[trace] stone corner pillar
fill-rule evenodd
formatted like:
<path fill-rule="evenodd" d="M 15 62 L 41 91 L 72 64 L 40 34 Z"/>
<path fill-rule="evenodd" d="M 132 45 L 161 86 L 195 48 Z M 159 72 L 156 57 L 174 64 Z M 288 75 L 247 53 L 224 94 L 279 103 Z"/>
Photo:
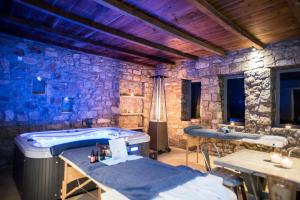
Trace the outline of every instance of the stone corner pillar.
<path fill-rule="evenodd" d="M 252 133 L 269 133 L 271 128 L 272 122 L 272 102 L 271 79 L 271 70 L 268 68 L 260 68 L 262 69 L 257 69 L 245 72 L 245 100 L 246 104 L 245 113 L 245 131 Z"/>

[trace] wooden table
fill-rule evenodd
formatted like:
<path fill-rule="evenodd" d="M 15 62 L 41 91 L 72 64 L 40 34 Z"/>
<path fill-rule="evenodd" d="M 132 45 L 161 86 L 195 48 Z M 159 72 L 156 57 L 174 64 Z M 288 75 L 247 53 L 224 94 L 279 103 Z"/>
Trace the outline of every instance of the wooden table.
<path fill-rule="evenodd" d="M 240 171 L 243 178 L 247 187 L 249 193 L 256 199 L 260 199 L 262 192 L 262 186 L 259 177 L 264 178 L 268 176 L 273 176 L 293 183 L 299 186 L 300 182 L 300 159 L 296 158 L 292 158 L 293 160 L 293 167 L 290 169 L 281 168 L 279 164 L 275 164 L 270 162 L 269 153 L 268 153 L 245 149 L 215 160 L 214 163 L 217 165 L 235 170 Z"/>

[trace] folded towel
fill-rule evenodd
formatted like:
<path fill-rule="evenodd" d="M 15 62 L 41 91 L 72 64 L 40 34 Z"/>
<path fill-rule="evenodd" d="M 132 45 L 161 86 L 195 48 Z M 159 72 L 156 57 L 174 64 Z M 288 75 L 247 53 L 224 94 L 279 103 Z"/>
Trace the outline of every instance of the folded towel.
<path fill-rule="evenodd" d="M 101 161 L 103 163 L 109 166 L 118 164 L 124 162 L 132 160 L 135 160 L 143 158 L 142 156 L 133 155 L 129 155 L 124 159 L 115 159 L 111 158 Z"/>
<path fill-rule="evenodd" d="M 219 129 L 219 131 L 225 134 L 230 133 L 230 131 L 228 127 L 226 126 L 227 127 L 223 127 Z"/>

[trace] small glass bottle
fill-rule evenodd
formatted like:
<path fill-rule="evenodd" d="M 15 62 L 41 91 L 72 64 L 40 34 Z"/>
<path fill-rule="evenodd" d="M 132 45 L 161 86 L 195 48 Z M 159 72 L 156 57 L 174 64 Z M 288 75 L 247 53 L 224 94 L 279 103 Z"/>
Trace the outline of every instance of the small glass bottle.
<path fill-rule="evenodd" d="M 90 155 L 90 163 L 95 163 L 96 159 L 95 156 L 94 151 L 93 149 Z"/>
<path fill-rule="evenodd" d="M 101 156 L 101 160 L 105 160 L 105 155 L 106 157 L 105 150 L 105 146 L 101 149 L 100 158 Z"/>
<path fill-rule="evenodd" d="M 97 150 L 96 152 L 95 158 L 95 162 L 96 162 L 100 161 L 98 159 L 99 154 Z"/>

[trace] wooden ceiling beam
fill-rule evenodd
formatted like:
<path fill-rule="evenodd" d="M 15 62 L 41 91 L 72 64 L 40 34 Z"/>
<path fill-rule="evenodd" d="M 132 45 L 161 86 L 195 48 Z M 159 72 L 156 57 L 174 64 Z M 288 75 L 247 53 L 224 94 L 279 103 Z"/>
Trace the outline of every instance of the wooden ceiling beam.
<path fill-rule="evenodd" d="M 293 11 L 294 15 L 296 18 L 299 24 L 300 24 L 300 1 L 298 0 L 287 0 L 288 3 L 291 10 Z"/>
<path fill-rule="evenodd" d="M 42 2 L 38 0 L 14 0 L 14 1 L 29 7 L 40 11 L 48 14 L 62 19 L 77 25 L 99 32 L 115 37 L 117 37 L 123 40 L 150 48 L 170 53 L 186 58 L 193 59 L 197 59 L 198 57 L 194 55 L 182 52 L 176 49 L 165 46 L 136 36 L 121 31 L 108 26 L 103 25 L 90 20 L 71 13 L 66 12 L 60 8 L 54 7 L 49 4 Z"/>
<path fill-rule="evenodd" d="M 209 17 L 221 26 L 232 33 L 240 37 L 241 38 L 246 39 L 250 42 L 251 42 L 254 47 L 258 49 L 262 49 L 264 46 L 264 44 L 254 36 L 233 22 L 217 10 L 215 7 L 205 0 L 186 0 L 189 2 L 196 7 L 196 8 Z"/>
<path fill-rule="evenodd" d="M 96 2 L 104 6 L 111 8 L 120 12 L 126 15 L 129 15 L 145 22 L 156 28 L 158 28 L 184 40 L 197 46 L 207 51 L 220 55 L 224 55 L 224 50 L 219 47 L 208 42 L 203 39 L 193 35 L 190 33 L 169 23 L 162 20 L 157 17 L 155 17 L 146 12 L 123 1 L 117 0 L 93 0 Z"/>
<path fill-rule="evenodd" d="M 98 56 L 104 57 L 121 61 L 134 64 L 140 65 L 142 66 L 155 67 L 155 65 L 154 64 L 150 64 L 137 61 L 133 61 L 128 59 L 122 58 L 117 57 L 113 56 L 104 55 L 93 50 L 87 49 L 86 49 L 65 44 L 63 44 L 59 42 L 51 40 L 38 38 L 33 36 L 16 31 L 12 32 L 11 31 L 3 30 L 3 28 L 0 28 L 0 32 L 2 32 L 8 34 L 14 35 L 18 37 L 24 38 L 35 41 L 39 42 L 56 46 L 63 48 L 66 48 L 75 51 L 77 51 Z"/>
<path fill-rule="evenodd" d="M 9 22 L 10 23 L 14 23 L 20 25 L 29 29 L 31 29 L 55 36 L 55 37 L 59 37 L 71 40 L 78 41 L 100 47 L 110 49 L 114 51 L 116 51 L 132 56 L 136 56 L 149 59 L 157 62 L 169 64 L 175 64 L 175 62 L 169 60 L 161 57 L 158 57 L 142 53 L 143 52 L 138 52 L 131 50 L 103 43 L 98 41 L 94 41 L 89 39 L 83 38 L 73 35 L 59 31 L 46 27 L 42 25 L 38 25 L 28 21 L 17 18 L 10 16 L 4 15 L 0 15 L 1 19 L 2 19 Z"/>

